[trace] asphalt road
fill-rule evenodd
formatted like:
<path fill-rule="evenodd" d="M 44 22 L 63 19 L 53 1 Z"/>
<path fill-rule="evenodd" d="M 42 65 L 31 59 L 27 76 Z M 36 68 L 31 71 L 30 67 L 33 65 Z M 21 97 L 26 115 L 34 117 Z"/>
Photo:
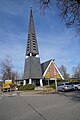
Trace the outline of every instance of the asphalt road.
<path fill-rule="evenodd" d="M 0 98 L 0 120 L 80 120 L 80 93 L 62 93 L 58 94 L 44 95 L 32 95 L 28 96 L 24 95 L 18 96 L 20 95 L 7 96 L 3 96 L 1 100 Z"/>

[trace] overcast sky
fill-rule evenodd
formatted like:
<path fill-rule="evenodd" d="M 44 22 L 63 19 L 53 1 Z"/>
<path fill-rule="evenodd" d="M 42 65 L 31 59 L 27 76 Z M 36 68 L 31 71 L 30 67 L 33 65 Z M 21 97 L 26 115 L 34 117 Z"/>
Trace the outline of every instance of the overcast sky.
<path fill-rule="evenodd" d="M 50 59 L 55 59 L 55 61 L 58 67 L 59 67 L 62 65 L 66 66 L 68 72 L 71 73 L 72 71 L 72 67 L 78 65 L 80 62 L 80 39 L 79 37 L 75 37 L 76 35 L 76 33 L 74 29 L 67 29 L 64 24 L 61 20 L 60 15 L 59 17 L 58 11 L 54 3 L 53 8 L 54 9 L 48 10 L 47 10 L 45 14 L 42 14 L 39 9 L 39 6 L 36 2 L 36 4 L 30 0 L 0 0 L 0 61 L 7 55 L 8 55 L 12 57 L 13 65 L 15 70 L 22 71 L 24 70 L 24 63 L 25 59 L 26 47 L 28 31 L 29 21 L 30 12 L 30 8 L 32 5 L 34 21 L 35 25 L 35 29 L 38 43 L 39 52 L 41 63 Z M 35 0 L 37 1 L 39 0 Z"/>

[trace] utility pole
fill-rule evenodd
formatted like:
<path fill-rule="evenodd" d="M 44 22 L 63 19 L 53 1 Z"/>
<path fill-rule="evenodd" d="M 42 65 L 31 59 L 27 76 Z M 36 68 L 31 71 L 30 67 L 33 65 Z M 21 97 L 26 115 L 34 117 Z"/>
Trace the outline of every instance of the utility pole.
<path fill-rule="evenodd" d="M 48 87 L 50 85 L 49 82 L 49 77 L 48 80 Z"/>
<path fill-rule="evenodd" d="M 55 74 L 55 81 L 56 93 L 57 91 L 57 83 L 56 72 Z"/>
<path fill-rule="evenodd" d="M 55 77 L 55 81 L 56 91 L 57 93 L 57 79 Z"/>

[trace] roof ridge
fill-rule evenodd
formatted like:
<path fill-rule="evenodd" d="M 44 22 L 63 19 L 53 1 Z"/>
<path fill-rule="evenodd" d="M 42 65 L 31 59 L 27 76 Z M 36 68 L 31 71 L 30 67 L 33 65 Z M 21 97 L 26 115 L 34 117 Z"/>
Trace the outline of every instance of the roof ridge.
<path fill-rule="evenodd" d="M 53 60 L 54 61 L 56 59 L 52 59 L 48 60 L 40 64 L 46 63 Z"/>

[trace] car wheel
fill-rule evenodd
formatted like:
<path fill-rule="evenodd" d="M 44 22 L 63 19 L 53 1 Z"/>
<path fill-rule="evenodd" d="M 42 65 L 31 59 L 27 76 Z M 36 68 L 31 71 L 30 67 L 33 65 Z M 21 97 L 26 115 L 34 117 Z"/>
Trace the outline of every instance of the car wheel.
<path fill-rule="evenodd" d="M 75 87 L 75 90 L 78 91 L 78 89 L 79 88 Z"/>
<path fill-rule="evenodd" d="M 64 90 L 66 89 L 62 88 L 62 92 L 66 91 Z"/>

